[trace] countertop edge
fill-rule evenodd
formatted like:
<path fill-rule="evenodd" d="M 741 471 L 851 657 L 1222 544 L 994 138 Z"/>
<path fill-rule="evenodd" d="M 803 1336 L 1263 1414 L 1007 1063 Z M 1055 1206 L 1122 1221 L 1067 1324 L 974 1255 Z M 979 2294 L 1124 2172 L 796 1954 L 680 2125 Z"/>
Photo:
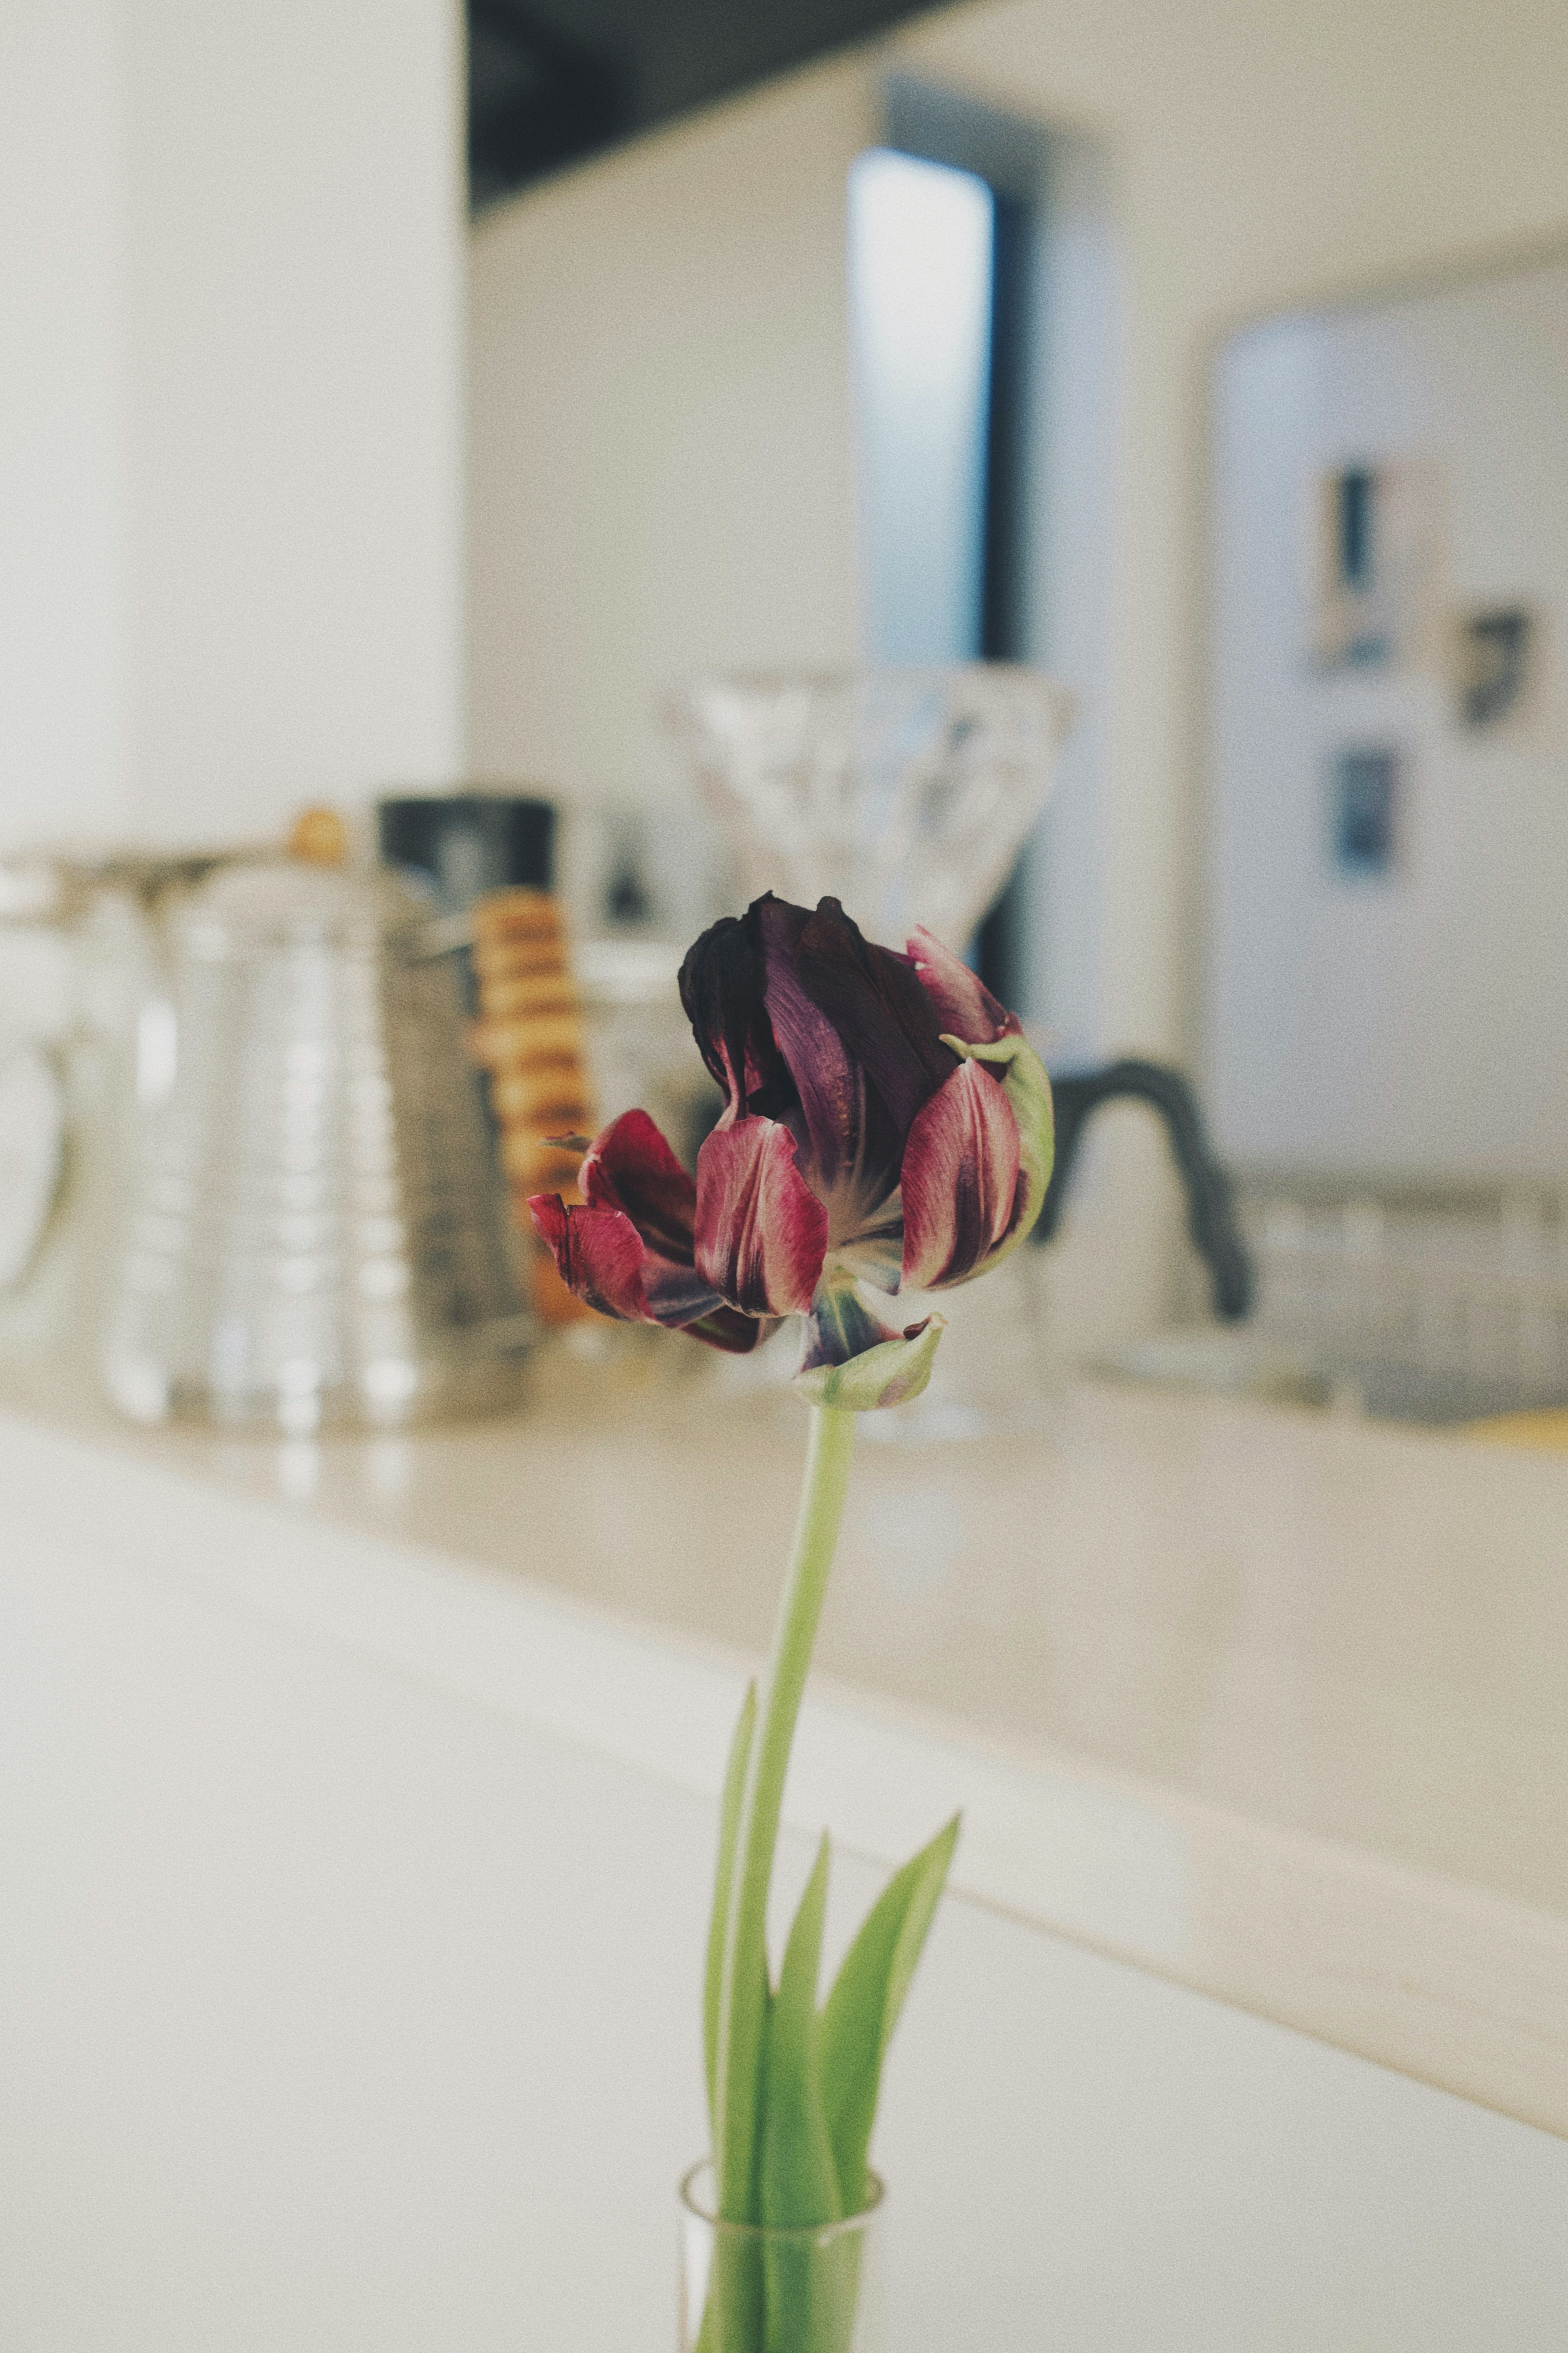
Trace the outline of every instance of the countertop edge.
<path fill-rule="evenodd" d="M 810 1831 L 827 1820 L 840 1842 L 886 1864 L 900 1862 L 960 1806 L 966 1820 L 952 1878 L 957 1894 L 1568 2138 L 1568 1922 L 1367 1851 L 1266 1823 L 1046 1751 L 1013 1755 L 956 1723 L 821 1679 L 808 1696 L 786 1803 L 786 1819 Z M 713 1799 L 748 1662 L 719 1643 L 612 1612 L 470 1556 L 340 1525 L 288 1504 L 236 1493 L 183 1463 L 153 1462 L 8 1409 L 0 1409 L 0 1451 L 7 1510 L 26 1523 L 111 1542 L 132 1572 L 195 1584 L 244 1609 Z M 153 1508 L 127 1513 L 133 1493 Z"/>

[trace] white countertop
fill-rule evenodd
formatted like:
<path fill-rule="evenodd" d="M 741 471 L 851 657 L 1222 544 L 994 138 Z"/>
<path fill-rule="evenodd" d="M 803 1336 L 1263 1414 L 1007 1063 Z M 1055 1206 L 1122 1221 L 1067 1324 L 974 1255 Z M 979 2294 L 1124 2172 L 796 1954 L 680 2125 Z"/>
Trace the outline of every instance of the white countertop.
<path fill-rule="evenodd" d="M 1080 1384 L 1065 1391 L 1038 1435 L 904 1449 L 863 1442 L 787 1807 L 792 1818 L 882 1860 L 902 1859 L 959 1803 L 966 1815 L 953 1880 L 973 1897 L 1568 2137 L 1568 1461 L 1281 1409 Z M 805 1433 L 791 1402 L 725 1403 L 701 1382 L 606 1396 L 577 1369 L 518 1419 L 401 1439 L 279 1442 L 129 1430 L 97 1411 L 12 1404 L 0 1418 L 0 1481 L 13 1518 L 106 1527 L 163 1574 L 216 1581 L 242 1604 L 469 1692 L 689 1787 L 716 1789 L 742 1674 L 767 1641 Z"/>

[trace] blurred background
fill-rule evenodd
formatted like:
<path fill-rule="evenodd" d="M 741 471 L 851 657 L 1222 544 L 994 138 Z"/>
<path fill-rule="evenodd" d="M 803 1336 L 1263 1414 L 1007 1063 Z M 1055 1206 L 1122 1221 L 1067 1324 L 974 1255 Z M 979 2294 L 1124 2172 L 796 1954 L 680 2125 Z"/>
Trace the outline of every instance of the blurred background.
<path fill-rule="evenodd" d="M 1053 1076 L 1058 1160 L 1031 1246 L 930 1304 L 949 1319 L 926 1391 L 867 1416 L 788 1797 L 779 1901 L 833 1825 L 832 1952 L 889 1870 L 962 1805 L 964 1838 L 883 2102 L 889 2333 L 900 2352 L 1559 2353 L 1568 2343 L 1568 6 L 1549 0 L 0 0 L 0 2353 L 621 2353 L 674 2342 L 676 2182 L 703 2147 L 701 1960 L 721 1757 L 772 1615 L 801 1457 L 795 1330 L 731 1355 L 583 1306 L 534 1241 L 527 1200 L 575 1186 L 584 1136 L 642 1103 L 691 1163 L 717 1113 L 674 984 L 699 930 L 768 883 L 901 944 L 921 917 L 1021 1015 Z"/>
<path fill-rule="evenodd" d="M 1250 1381 L 1265 1362 L 1380 1409 L 1438 1419 L 1568 1399 L 1568 979 L 1557 943 L 1568 870 L 1563 628 L 1568 485 L 1568 155 L 1560 129 L 1568 19 L 1547 1 L 994 0 L 941 8 L 816 0 L 742 12 L 705 0 L 273 0 L 246 11 L 7 0 L 0 37 L 0 852 L 209 856 L 282 840 L 301 807 L 325 804 L 363 830 L 378 800 L 479 788 L 549 802 L 561 819 L 550 875 L 575 939 L 686 942 L 734 889 L 730 858 L 665 713 L 692 673 L 999 659 L 1037 665 L 1076 698 L 1048 807 L 972 952 L 1068 1076 L 1132 1055 L 1185 1075 L 1233 1184 L 1257 1278 L 1251 1356 L 1218 1357 L 1165 1138 L 1135 1106 L 1097 1122 L 1049 1273 L 1061 1347 L 1163 1378 Z"/>

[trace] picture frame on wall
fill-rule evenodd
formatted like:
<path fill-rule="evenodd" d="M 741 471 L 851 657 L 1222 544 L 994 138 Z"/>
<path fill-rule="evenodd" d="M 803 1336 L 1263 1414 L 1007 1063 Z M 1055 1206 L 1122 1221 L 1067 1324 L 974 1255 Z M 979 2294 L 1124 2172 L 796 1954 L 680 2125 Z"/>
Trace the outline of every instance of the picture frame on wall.
<path fill-rule="evenodd" d="M 1441 660 L 1444 572 L 1444 470 L 1435 459 L 1407 456 L 1372 462 L 1363 459 L 1327 469 L 1314 484 L 1313 587 L 1310 658 L 1319 669 L 1436 668 Z"/>

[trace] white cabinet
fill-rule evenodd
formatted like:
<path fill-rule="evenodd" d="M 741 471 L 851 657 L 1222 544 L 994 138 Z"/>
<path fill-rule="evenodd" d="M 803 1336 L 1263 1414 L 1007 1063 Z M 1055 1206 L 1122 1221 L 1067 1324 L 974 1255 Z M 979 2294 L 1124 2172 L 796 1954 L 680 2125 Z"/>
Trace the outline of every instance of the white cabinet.
<path fill-rule="evenodd" d="M 711 1802 L 323 1629 L 269 1616 L 223 1586 L 181 1529 L 170 1553 L 127 1531 L 146 1496 L 142 1473 L 106 1459 L 92 1494 L 9 1511 L 0 1590 L 0 2353 L 656 2353 L 673 2341 L 674 2181 L 702 2144 L 696 2003 L 713 1820 Z M 1112 2353 L 1559 2352 L 1568 2338 L 1568 2143 L 961 1900 L 940 1920 L 891 2063 L 879 2152 L 889 2179 L 893 2353 Z M 881 1866 L 849 1859 L 837 1878 L 840 1928 L 877 1885 Z M 212 1499 L 213 1561 L 245 1532 L 231 1503 Z M 304 1531 L 275 1515 L 279 1579 L 298 1569 Z"/>

